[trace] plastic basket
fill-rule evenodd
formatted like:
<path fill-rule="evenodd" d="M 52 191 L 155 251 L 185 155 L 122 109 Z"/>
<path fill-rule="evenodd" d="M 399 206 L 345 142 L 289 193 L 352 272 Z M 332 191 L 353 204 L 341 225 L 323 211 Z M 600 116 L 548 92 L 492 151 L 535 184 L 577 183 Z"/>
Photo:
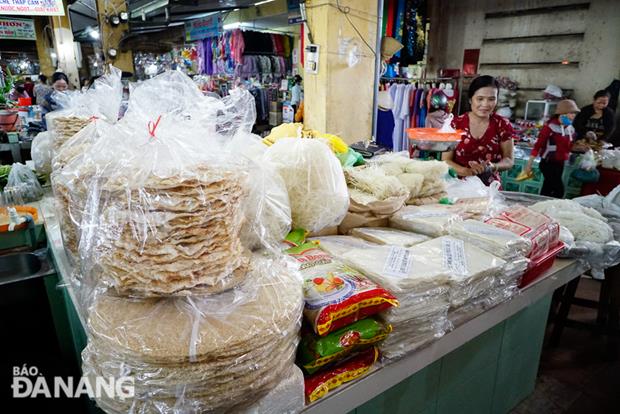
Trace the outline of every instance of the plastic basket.
<path fill-rule="evenodd" d="M 532 260 L 529 265 L 527 270 L 522 277 L 519 287 L 522 288 L 530 284 L 541 276 L 546 271 L 552 267 L 556 257 L 565 247 L 564 243 L 559 242 L 556 246 L 548 250 L 546 254 L 535 260 Z"/>

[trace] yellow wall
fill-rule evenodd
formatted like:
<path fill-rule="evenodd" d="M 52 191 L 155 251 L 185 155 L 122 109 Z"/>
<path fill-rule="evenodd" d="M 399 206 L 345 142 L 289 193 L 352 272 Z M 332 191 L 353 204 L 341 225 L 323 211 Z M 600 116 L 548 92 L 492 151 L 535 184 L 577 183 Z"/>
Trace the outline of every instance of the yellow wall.
<path fill-rule="evenodd" d="M 48 77 L 52 75 L 55 70 L 50 54 L 50 45 L 48 45 L 44 36 L 46 26 L 50 24 L 48 17 L 35 17 L 34 20 L 35 26 L 35 30 L 37 34 L 36 41 L 37 52 L 40 68 L 40 72 Z"/>
<path fill-rule="evenodd" d="M 308 0 L 307 5 L 308 23 L 314 37 L 314 42 L 320 45 L 318 74 L 302 73 L 304 80 L 304 119 L 306 127 L 339 135 L 349 143 L 370 138 L 372 127 L 372 112 L 375 66 L 373 53 L 358 36 L 345 17 L 337 8 L 335 0 Z M 375 49 L 377 16 L 377 2 L 372 0 L 340 0 L 341 7 L 350 7 L 349 17 L 369 45 Z M 360 62 L 351 68 L 347 63 L 347 56 L 339 54 L 339 38 L 352 38 L 359 46 L 361 53 Z M 310 42 L 306 39 L 306 45 Z"/>
<path fill-rule="evenodd" d="M 133 73 L 134 69 L 133 64 L 133 56 L 131 50 L 121 51 L 119 46 L 119 42 L 123 35 L 123 32 L 128 30 L 128 24 L 126 23 L 113 27 L 105 21 L 105 16 L 127 11 L 126 1 L 122 0 L 97 0 L 97 7 L 99 15 L 99 21 L 102 45 L 106 60 L 106 64 L 112 64 L 121 70 Z M 118 54 L 114 60 L 109 57 L 107 51 L 111 48 L 116 49 Z"/>

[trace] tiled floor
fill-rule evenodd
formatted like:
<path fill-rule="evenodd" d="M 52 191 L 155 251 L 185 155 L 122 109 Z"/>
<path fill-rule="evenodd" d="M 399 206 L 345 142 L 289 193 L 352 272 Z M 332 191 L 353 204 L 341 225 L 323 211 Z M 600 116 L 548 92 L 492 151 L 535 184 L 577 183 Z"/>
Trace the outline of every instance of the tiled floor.
<path fill-rule="evenodd" d="M 565 328 L 559 346 L 555 348 L 544 347 L 537 385 L 534 393 L 513 410 L 511 414 L 595 414 L 620 413 L 620 360 L 611 358 L 606 353 L 606 338 L 583 330 Z M 597 300 L 600 284 L 594 280 L 582 279 L 577 292 L 578 297 Z M 586 322 L 594 322 L 596 318 L 596 310 L 572 306 L 569 318 Z"/>

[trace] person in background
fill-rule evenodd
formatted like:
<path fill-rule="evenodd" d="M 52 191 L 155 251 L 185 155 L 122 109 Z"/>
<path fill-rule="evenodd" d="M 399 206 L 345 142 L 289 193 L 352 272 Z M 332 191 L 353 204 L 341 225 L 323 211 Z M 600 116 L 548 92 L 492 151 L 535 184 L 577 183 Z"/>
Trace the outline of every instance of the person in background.
<path fill-rule="evenodd" d="M 564 186 L 562 180 L 562 176 L 565 162 L 569 159 L 575 130 L 572 124 L 576 116 L 581 111 L 573 100 L 568 99 L 560 101 L 557 105 L 555 114 L 544 126 L 541 130 L 524 170 L 527 175 L 531 174 L 532 165 L 536 157 L 540 155 L 541 159 L 539 166 L 540 170 L 544 177 L 544 181 L 541 191 L 541 195 L 559 198 L 564 198 Z"/>
<path fill-rule="evenodd" d="M 443 160 L 454 169 L 459 177 L 477 176 L 487 185 L 500 180 L 499 172 L 511 169 L 514 163 L 513 158 L 513 138 L 515 134 L 510 122 L 506 119 L 494 113 L 497 104 L 499 85 L 496 79 L 492 76 L 484 75 L 473 80 L 469 88 L 469 95 L 471 110 L 453 120 L 452 127 L 465 132 L 454 151 L 444 152 L 442 156 Z"/>
<path fill-rule="evenodd" d="M 68 89 L 69 85 L 68 77 L 62 72 L 55 72 L 52 76 L 52 87 L 44 97 L 42 101 L 38 104 L 42 107 L 43 114 L 58 109 L 58 105 L 55 101 L 53 97 L 54 92 L 63 92 Z"/>
<path fill-rule="evenodd" d="M 291 104 L 294 108 L 294 112 L 297 113 L 297 109 L 301 101 L 301 85 L 303 78 L 299 75 L 295 75 L 294 80 L 294 84 L 292 88 L 291 89 Z"/>
<path fill-rule="evenodd" d="M 13 90 L 9 95 L 9 99 L 13 101 L 17 101 L 20 98 L 28 98 L 30 97 L 25 88 L 23 84 L 19 84 L 15 86 Z"/>
<path fill-rule="evenodd" d="M 26 78 L 24 83 L 24 87 L 26 91 L 28 94 L 28 96 L 32 98 L 34 95 L 34 85 L 35 85 L 32 78 Z"/>
<path fill-rule="evenodd" d="M 39 75 L 38 84 L 34 85 L 33 92 L 35 100 L 36 101 L 32 102 L 38 104 L 44 101 L 44 97 L 51 91 L 51 87 L 47 83 L 47 76 L 42 74 Z"/>
<path fill-rule="evenodd" d="M 585 138 L 587 133 L 591 131 L 596 135 L 597 140 L 602 141 L 607 141 L 614 127 L 614 112 L 608 107 L 610 99 L 610 93 L 604 90 L 599 90 L 594 94 L 593 103 L 582 108 L 580 113 L 574 118 L 573 125 L 578 139 Z"/>
<path fill-rule="evenodd" d="M 448 100 L 446 95 L 440 90 L 436 91 L 438 92 L 433 93 L 430 99 L 430 104 L 429 113 L 426 118 L 426 128 L 441 128 L 449 115 L 446 110 L 448 104 Z"/>

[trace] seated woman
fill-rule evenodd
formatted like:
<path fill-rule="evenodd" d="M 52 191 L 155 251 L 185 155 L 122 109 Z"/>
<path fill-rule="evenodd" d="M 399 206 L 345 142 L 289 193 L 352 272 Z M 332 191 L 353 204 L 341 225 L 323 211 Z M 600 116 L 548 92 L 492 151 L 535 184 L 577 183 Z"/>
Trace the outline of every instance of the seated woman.
<path fill-rule="evenodd" d="M 588 132 L 592 132 L 596 135 L 596 139 L 600 141 L 607 141 L 614 127 L 614 112 L 608 106 L 610 98 L 610 93 L 604 90 L 598 90 L 593 97 L 593 103 L 582 108 L 580 113 L 576 117 L 573 122 L 577 139 L 585 139 Z"/>
<path fill-rule="evenodd" d="M 535 158 L 539 155 L 542 157 L 539 165 L 540 170 L 544 177 L 544 181 L 541 191 L 541 195 L 559 198 L 564 198 L 564 186 L 562 181 L 562 177 L 565 163 L 569 158 L 571 150 L 574 132 L 574 128 L 571 124 L 579 111 L 579 109 L 573 100 L 562 100 L 557 105 L 555 114 L 544 126 L 541 130 L 524 170 L 529 176 Z"/>
<path fill-rule="evenodd" d="M 474 79 L 469 88 L 469 92 L 471 111 L 456 118 L 453 122 L 452 127 L 466 131 L 454 151 L 444 153 L 443 158 L 455 171 L 461 177 L 477 175 L 487 186 L 494 181 L 500 181 L 499 172 L 513 168 L 513 144 L 514 130 L 508 120 L 494 113 L 497 103 L 499 85 L 495 78 L 485 75 Z"/>

